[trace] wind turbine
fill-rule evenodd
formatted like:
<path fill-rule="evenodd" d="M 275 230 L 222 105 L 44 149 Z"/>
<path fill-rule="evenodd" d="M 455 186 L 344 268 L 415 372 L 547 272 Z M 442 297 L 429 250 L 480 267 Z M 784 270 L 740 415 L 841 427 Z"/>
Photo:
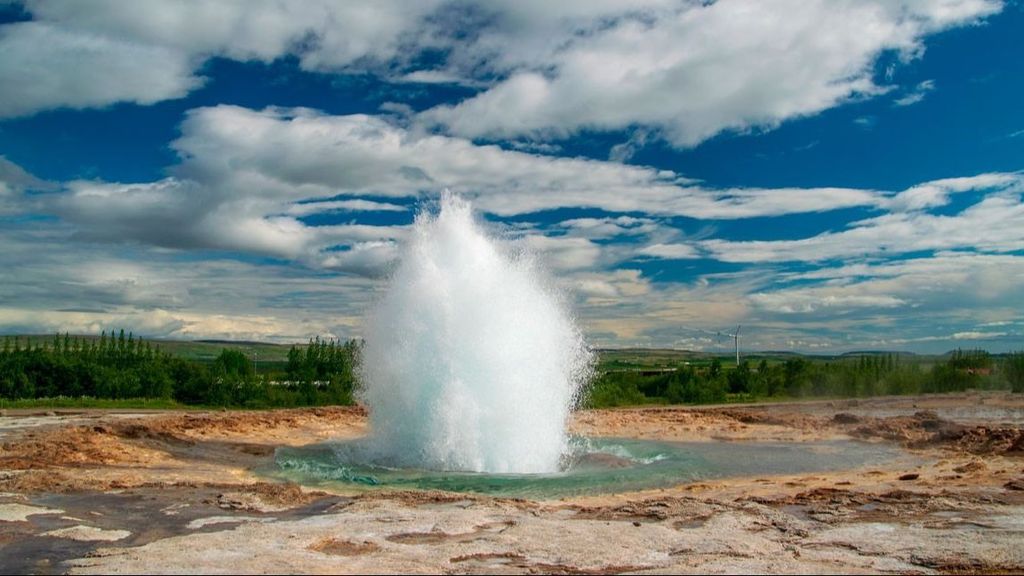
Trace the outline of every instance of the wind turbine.
<path fill-rule="evenodd" d="M 738 325 L 735 332 L 731 334 L 726 332 L 718 331 L 720 332 L 712 332 L 697 328 L 692 328 L 684 326 L 682 328 L 686 330 L 689 330 L 719 337 L 719 345 L 722 336 L 726 336 L 732 338 L 734 341 L 734 348 L 737 368 L 739 365 L 740 358 L 739 343 L 740 339 L 741 325 Z"/>
<path fill-rule="evenodd" d="M 738 325 L 736 329 L 735 333 L 731 334 L 722 332 L 721 334 L 734 339 L 734 346 L 736 362 L 736 366 L 738 367 L 740 362 L 740 357 L 739 344 L 741 325 Z"/>

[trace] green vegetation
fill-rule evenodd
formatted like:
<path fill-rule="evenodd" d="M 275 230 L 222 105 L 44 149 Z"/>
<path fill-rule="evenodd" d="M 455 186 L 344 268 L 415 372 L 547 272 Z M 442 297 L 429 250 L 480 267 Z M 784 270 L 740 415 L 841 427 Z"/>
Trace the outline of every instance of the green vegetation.
<path fill-rule="evenodd" d="M 193 341 L 146 339 L 147 343 L 156 350 L 168 353 L 172 356 L 194 361 L 204 364 L 213 364 L 224 349 L 239 351 L 252 360 L 257 373 L 264 374 L 278 373 L 284 370 L 291 345 L 242 341 L 206 340 Z M 53 335 L 21 335 L 17 336 L 23 346 L 39 347 L 52 345 Z M 73 335 L 72 337 L 85 343 L 99 344 L 102 335 Z M 15 338 L 12 334 L 9 338 Z"/>
<path fill-rule="evenodd" d="M 1000 362 L 983 350 L 957 351 L 944 358 L 932 358 L 893 354 L 870 354 L 832 358 L 808 358 L 789 355 L 782 358 L 762 358 L 724 365 L 718 358 L 698 359 L 681 356 L 676 366 L 667 365 L 667 351 L 657 351 L 653 361 L 636 351 L 617 351 L 609 357 L 603 355 L 598 374 L 590 386 L 585 404 L 591 407 L 602 407 L 659 403 L 663 404 L 692 403 L 697 404 L 822 397 L 858 397 L 964 391 L 970 389 L 1011 389 L 1015 392 L 1024 392 L 1024 353 L 1009 354 Z"/>
<path fill-rule="evenodd" d="M 1004 363 L 1004 374 L 1010 385 L 1013 392 L 1018 393 L 1024 393 L 1024 352 L 1017 352 L 1008 356 Z"/>
<path fill-rule="evenodd" d="M 0 354 L 0 402 L 6 408 L 178 408 L 192 406 L 222 406 L 258 408 L 353 404 L 359 343 L 313 340 L 301 347 L 255 343 L 143 341 L 123 332 L 95 337 L 5 337 Z M 996 357 L 982 350 L 958 351 L 941 357 L 870 353 L 824 358 L 782 354 L 748 357 L 737 366 L 731 358 L 719 358 L 686 351 L 633 349 L 600 351 L 597 375 L 587 387 L 584 405 L 598 407 L 652 404 L 697 404 L 762 401 L 820 397 L 854 397 L 963 391 L 969 389 L 1007 389 L 1024 394 L 1024 351 Z"/>
<path fill-rule="evenodd" d="M 42 398 L 9 400 L 4 398 L 0 398 L 0 409 L 95 409 L 118 410 L 177 410 L 200 407 L 184 405 L 171 399 L 149 398 L 115 399 L 106 399 L 87 397 L 56 397 L 52 398 Z"/>
<path fill-rule="evenodd" d="M 212 361 L 206 362 L 175 356 L 122 330 L 117 336 L 104 333 L 97 339 L 57 335 L 46 341 L 36 338 L 5 338 L 0 354 L 0 396 L 7 406 L 29 405 L 86 407 L 90 404 L 147 400 L 162 406 L 191 405 L 249 407 L 253 408 L 337 404 L 351 404 L 355 383 L 354 366 L 358 351 L 357 343 L 313 340 L 303 348 L 292 346 L 280 371 L 256 371 L 253 362 L 239 349 L 224 348 Z"/>

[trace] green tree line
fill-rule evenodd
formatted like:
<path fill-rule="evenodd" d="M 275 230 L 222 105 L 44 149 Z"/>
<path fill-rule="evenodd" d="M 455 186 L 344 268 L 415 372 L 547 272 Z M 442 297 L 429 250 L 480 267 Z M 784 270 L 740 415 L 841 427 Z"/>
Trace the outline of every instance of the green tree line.
<path fill-rule="evenodd" d="M 999 361 L 983 350 L 956 350 L 943 361 L 926 362 L 894 354 L 871 355 L 825 360 L 791 358 L 781 362 L 770 362 L 763 358 L 755 365 L 746 360 L 731 370 L 724 370 L 720 361 L 714 358 L 707 366 L 682 365 L 673 370 L 653 373 L 636 370 L 608 371 L 598 375 L 588 389 L 584 404 L 591 407 L 604 407 L 653 403 L 690 403 L 699 404 L 779 398 L 832 397 L 856 397 L 951 392 L 973 389 L 1009 389 L 1016 393 L 1024 392 L 1024 352 L 1009 354 Z"/>
<path fill-rule="evenodd" d="M 302 406 L 352 403 L 358 343 L 351 341 L 343 343 L 314 339 L 303 349 L 293 345 L 285 372 L 256 374 L 252 363 L 241 350 L 223 349 L 213 363 L 205 363 L 174 356 L 161 351 L 142 339 L 121 330 L 117 335 L 104 333 L 97 340 L 57 334 L 50 342 L 35 343 L 6 336 L 0 351 L 0 398 L 12 400 L 66 397 L 110 399 L 165 399 L 191 405 L 254 407 Z"/>
<path fill-rule="evenodd" d="M 256 374 L 252 361 L 240 350 L 224 348 L 214 362 L 202 362 L 171 355 L 123 330 L 116 334 L 104 332 L 98 339 L 56 334 L 49 343 L 6 337 L 0 350 L 0 398 L 17 401 L 46 398 L 163 399 L 190 405 L 246 407 L 271 407 L 352 404 L 356 382 L 356 364 L 359 354 L 360 342 L 313 339 L 305 346 L 291 346 L 284 369 Z M 600 373 L 587 386 L 584 405 L 595 407 L 664 403 L 702 404 L 777 398 L 832 397 L 854 397 L 963 391 L 969 389 L 1007 389 L 1024 393 L 1024 351 L 996 358 L 981 350 L 958 350 L 939 362 L 896 355 L 870 355 L 826 360 L 797 358 L 775 361 L 744 362 L 727 370 L 717 358 L 704 366 L 683 365 L 661 372 L 618 370 Z"/>

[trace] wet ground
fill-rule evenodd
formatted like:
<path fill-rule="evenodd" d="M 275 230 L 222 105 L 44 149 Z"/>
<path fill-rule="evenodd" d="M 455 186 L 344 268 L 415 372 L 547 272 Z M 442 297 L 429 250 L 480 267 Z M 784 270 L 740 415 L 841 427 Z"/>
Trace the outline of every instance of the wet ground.
<path fill-rule="evenodd" d="M 105 412 L 9 413 L 0 419 L 0 573 L 190 572 L 194 573 L 363 572 L 529 573 L 706 572 L 895 572 L 900 573 L 1021 572 L 1024 565 L 1024 432 L 1020 416 L 1024 398 L 993 393 L 694 409 L 660 408 L 588 411 L 577 414 L 571 429 L 579 435 L 705 444 L 715 453 L 743 455 L 763 444 L 812 448 L 838 442 L 864 442 L 908 456 L 802 473 L 777 469 L 679 483 L 645 491 L 545 499 L 501 497 L 437 491 L 347 490 L 342 486 L 305 487 L 267 480 L 277 447 L 297 447 L 365 435 L 365 415 L 355 408 L 256 412 L 111 414 Z"/>
<path fill-rule="evenodd" d="M 349 500 L 343 497 L 318 497 L 307 504 L 288 502 L 288 506 L 266 508 L 262 501 L 257 509 L 245 505 L 245 492 L 234 495 L 211 487 L 163 486 L 155 490 L 151 487 L 101 492 L 90 491 L 40 495 L 30 499 L 6 498 L 7 511 L 14 504 L 27 516 L 24 521 L 5 521 L 0 573 L 49 574 L 66 572 L 65 560 L 93 555 L 99 547 L 133 548 L 179 535 L 208 533 L 233 528 L 244 522 L 264 522 L 299 519 L 324 513 L 333 507 Z M 6 509 L 0 504 L 0 515 Z"/>

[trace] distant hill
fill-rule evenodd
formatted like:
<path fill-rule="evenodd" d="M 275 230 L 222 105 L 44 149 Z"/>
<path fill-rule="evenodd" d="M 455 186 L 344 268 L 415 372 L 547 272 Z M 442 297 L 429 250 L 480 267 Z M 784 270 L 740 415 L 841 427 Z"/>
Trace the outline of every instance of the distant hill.
<path fill-rule="evenodd" d="M 238 341 L 215 339 L 198 339 L 191 342 L 235 346 L 278 346 L 277 344 L 273 344 L 254 341 L 246 341 L 244 340 Z"/>
<path fill-rule="evenodd" d="M 864 350 L 862 351 L 850 351 L 839 355 L 840 357 L 863 356 L 874 356 L 891 355 L 889 354 L 900 356 L 918 356 L 914 353 L 905 351 L 879 350 Z"/>
<path fill-rule="evenodd" d="M 755 351 L 742 354 L 745 357 L 768 358 L 791 357 L 804 357 L 808 355 L 790 351 L 780 351 L 767 350 L 763 351 Z"/>

